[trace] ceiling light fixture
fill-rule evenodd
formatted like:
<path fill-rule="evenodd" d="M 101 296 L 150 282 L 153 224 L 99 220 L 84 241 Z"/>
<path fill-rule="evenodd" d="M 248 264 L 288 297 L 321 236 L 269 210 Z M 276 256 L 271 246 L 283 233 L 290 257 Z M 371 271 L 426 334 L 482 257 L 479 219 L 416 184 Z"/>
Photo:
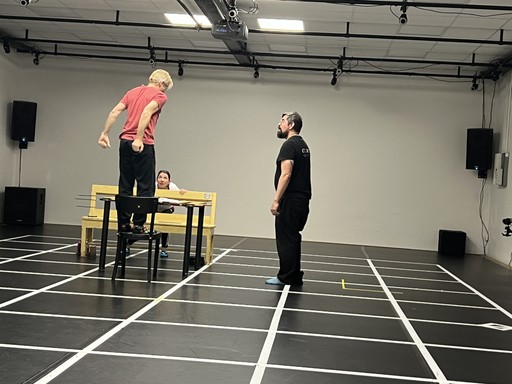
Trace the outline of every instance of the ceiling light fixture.
<path fill-rule="evenodd" d="M 402 7 L 401 5 L 400 11 L 403 13 L 399 16 L 399 22 L 402 26 L 403 25 L 407 24 L 408 20 L 407 14 L 406 13 L 408 8 L 407 1 L 408 0 L 404 0 L 403 3 Z"/>
<path fill-rule="evenodd" d="M 299 32 L 304 31 L 304 24 L 302 20 L 277 19 L 258 18 L 258 23 L 261 29 L 267 30 L 280 31 L 295 32 Z"/>
<path fill-rule="evenodd" d="M 187 26 L 196 27 L 198 22 L 202 28 L 210 28 L 212 25 L 206 16 L 202 15 L 193 15 L 193 18 L 187 14 L 176 14 L 166 13 L 164 14 L 171 24 L 175 26 Z"/>

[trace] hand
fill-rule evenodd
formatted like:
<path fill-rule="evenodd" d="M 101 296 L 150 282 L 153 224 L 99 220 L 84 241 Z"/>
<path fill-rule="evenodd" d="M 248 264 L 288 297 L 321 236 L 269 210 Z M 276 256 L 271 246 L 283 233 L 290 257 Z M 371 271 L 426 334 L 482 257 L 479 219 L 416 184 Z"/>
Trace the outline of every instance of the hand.
<path fill-rule="evenodd" d="M 279 210 L 278 212 L 279 207 L 279 203 L 274 201 L 272 205 L 270 210 L 272 214 L 272 215 L 276 216 L 279 215 Z"/>
<path fill-rule="evenodd" d="M 98 141 L 98 144 L 104 149 L 108 147 L 109 148 L 111 147 L 109 139 L 108 134 L 106 134 L 102 132 Z"/>
<path fill-rule="evenodd" d="M 143 140 L 136 138 L 132 143 L 132 150 L 135 152 L 139 153 L 143 151 L 144 145 L 142 141 Z"/>
<path fill-rule="evenodd" d="M 179 193 L 182 195 L 188 192 L 186 189 L 181 189 L 180 188 Z"/>

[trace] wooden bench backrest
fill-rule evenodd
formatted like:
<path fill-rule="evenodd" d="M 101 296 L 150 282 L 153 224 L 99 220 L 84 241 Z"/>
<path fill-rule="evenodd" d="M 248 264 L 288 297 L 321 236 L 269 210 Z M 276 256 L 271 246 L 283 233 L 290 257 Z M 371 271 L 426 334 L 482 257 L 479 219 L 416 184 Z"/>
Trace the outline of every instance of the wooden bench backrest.
<path fill-rule="evenodd" d="M 204 223 L 206 225 L 215 225 L 216 208 L 217 192 L 210 192 L 188 191 L 183 195 L 178 191 L 174 191 L 157 189 L 155 195 L 159 197 L 164 197 L 172 199 L 188 201 L 206 204 Z M 118 186 L 93 184 L 91 192 L 88 216 L 102 218 L 104 203 L 100 198 L 107 197 L 113 199 L 118 192 Z M 173 214 L 164 214 L 166 213 L 157 214 L 157 221 L 168 222 L 186 222 L 186 213 L 181 214 L 177 212 Z M 114 202 L 111 207 L 110 219 L 118 220 Z M 195 210 L 195 217 L 197 214 L 197 210 Z M 180 207 L 175 208 L 178 211 Z M 194 220 L 195 225 L 197 220 Z"/>
<path fill-rule="evenodd" d="M 91 191 L 88 217 L 96 217 L 103 218 L 103 212 L 104 202 L 99 199 L 105 197 L 111 198 L 113 201 L 118 191 L 118 187 L 110 185 L 101 185 L 93 184 Z M 111 218 L 113 213 L 115 214 L 114 218 L 117 218 L 117 214 L 115 211 L 115 206 L 116 205 L 112 204 L 111 211 Z"/>

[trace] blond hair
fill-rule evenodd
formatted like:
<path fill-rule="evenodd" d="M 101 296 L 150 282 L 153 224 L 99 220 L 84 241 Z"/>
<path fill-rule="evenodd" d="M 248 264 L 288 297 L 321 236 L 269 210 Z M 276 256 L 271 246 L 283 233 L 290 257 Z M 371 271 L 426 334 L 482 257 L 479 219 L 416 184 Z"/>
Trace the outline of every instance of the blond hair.
<path fill-rule="evenodd" d="M 158 69 L 154 71 L 153 71 L 149 78 L 149 81 L 154 83 L 158 83 L 163 82 L 167 85 L 169 90 L 173 85 L 173 82 L 171 77 L 169 73 L 166 71 L 162 69 Z"/>

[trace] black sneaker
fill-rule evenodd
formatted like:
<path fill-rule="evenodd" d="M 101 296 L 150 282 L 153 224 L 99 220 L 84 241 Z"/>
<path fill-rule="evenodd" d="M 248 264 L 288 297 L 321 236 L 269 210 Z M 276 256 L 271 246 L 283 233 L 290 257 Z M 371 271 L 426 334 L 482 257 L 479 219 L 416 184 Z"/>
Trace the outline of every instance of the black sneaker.
<path fill-rule="evenodd" d="M 132 232 L 132 228 L 130 224 L 122 224 L 121 227 L 121 231 L 124 232 Z"/>

